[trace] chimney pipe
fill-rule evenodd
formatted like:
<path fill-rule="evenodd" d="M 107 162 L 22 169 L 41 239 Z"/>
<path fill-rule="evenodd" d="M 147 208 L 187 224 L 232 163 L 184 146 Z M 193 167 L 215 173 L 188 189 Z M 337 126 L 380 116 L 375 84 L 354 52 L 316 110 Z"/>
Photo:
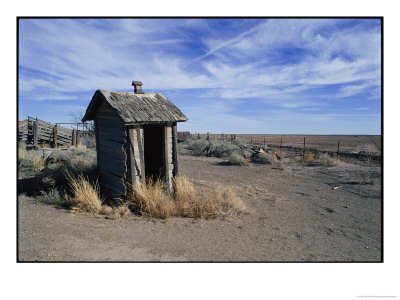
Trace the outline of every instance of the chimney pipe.
<path fill-rule="evenodd" d="M 132 86 L 134 86 L 134 93 L 137 94 L 144 94 L 143 90 L 142 92 L 142 87 L 140 87 L 144 84 L 140 81 L 132 81 Z"/>

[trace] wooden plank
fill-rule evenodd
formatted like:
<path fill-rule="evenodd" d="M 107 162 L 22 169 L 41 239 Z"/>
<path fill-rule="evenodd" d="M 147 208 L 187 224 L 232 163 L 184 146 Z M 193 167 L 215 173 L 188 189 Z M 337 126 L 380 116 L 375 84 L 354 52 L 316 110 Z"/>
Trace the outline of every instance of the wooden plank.
<path fill-rule="evenodd" d="M 141 173 L 139 177 L 140 177 L 143 183 L 145 182 L 145 167 L 144 148 L 144 133 L 143 128 L 138 128 L 137 130 L 136 128 L 137 135 L 137 139 L 138 153 L 140 160 L 140 165 Z"/>
<path fill-rule="evenodd" d="M 53 139 L 55 147 L 57 147 L 57 125 L 55 125 L 53 129 L 54 133 L 53 131 Z"/>
<path fill-rule="evenodd" d="M 135 171 L 135 175 L 140 179 L 142 177 L 141 168 L 142 161 L 139 153 L 138 138 L 138 133 L 137 129 L 134 129 L 133 132 L 133 145 L 134 153 Z M 137 185 L 140 181 L 140 180 L 139 180 L 139 181 L 135 181 Z"/>
<path fill-rule="evenodd" d="M 108 188 L 113 191 L 118 195 L 125 195 L 126 193 L 126 188 L 123 182 L 123 179 L 118 177 L 111 174 L 106 171 L 102 171 L 100 175 L 100 184 Z"/>
<path fill-rule="evenodd" d="M 100 140 L 109 140 L 114 141 L 121 144 L 125 143 L 127 137 L 119 135 L 115 135 L 102 131 L 102 129 L 99 129 L 99 136 Z"/>
<path fill-rule="evenodd" d="M 72 145 L 75 146 L 76 146 L 76 131 L 77 130 L 73 129 L 72 141 Z"/>
<path fill-rule="evenodd" d="M 113 148 L 106 146 L 103 143 L 102 147 L 102 151 L 101 149 L 102 154 L 103 154 L 107 156 L 114 156 L 123 157 L 124 154 L 123 151 L 122 147 L 120 148 L 115 147 Z"/>
<path fill-rule="evenodd" d="M 172 143 L 173 161 L 173 165 L 174 163 L 173 170 L 173 176 L 178 176 L 178 168 L 177 149 L 177 126 L 175 122 L 172 127 Z"/>
<path fill-rule="evenodd" d="M 103 147 L 107 147 L 111 150 L 115 148 L 116 151 L 122 150 L 123 146 L 123 143 L 121 143 L 114 141 L 106 139 L 99 138 L 99 144 Z"/>
<path fill-rule="evenodd" d="M 98 129 L 97 118 L 94 118 L 94 119 L 93 123 L 94 121 L 95 135 L 96 151 L 97 156 L 96 154 L 97 160 L 97 166 L 99 166 L 99 161 L 101 153 L 100 150 L 98 134 Z"/>
<path fill-rule="evenodd" d="M 37 123 L 35 120 L 33 123 L 33 145 L 36 146 L 37 146 Z"/>
<path fill-rule="evenodd" d="M 172 179 L 170 176 L 168 158 L 168 126 L 164 126 L 163 131 L 163 138 L 162 136 L 163 142 L 163 165 L 165 180 L 169 189 L 173 188 L 172 187 Z"/>
<path fill-rule="evenodd" d="M 126 173 L 126 167 L 124 162 L 118 162 L 118 160 L 109 158 L 105 158 L 104 156 L 100 158 L 99 162 L 102 170 L 108 171 L 116 176 L 120 176 L 121 178 L 125 177 Z"/>
<path fill-rule="evenodd" d="M 133 131 L 136 129 L 131 128 L 127 128 L 128 134 L 128 160 L 127 158 L 128 172 L 127 181 L 133 186 L 140 183 L 137 183 L 136 177 L 136 173 L 135 168 L 136 168 L 135 163 L 134 142 L 134 136 Z"/>

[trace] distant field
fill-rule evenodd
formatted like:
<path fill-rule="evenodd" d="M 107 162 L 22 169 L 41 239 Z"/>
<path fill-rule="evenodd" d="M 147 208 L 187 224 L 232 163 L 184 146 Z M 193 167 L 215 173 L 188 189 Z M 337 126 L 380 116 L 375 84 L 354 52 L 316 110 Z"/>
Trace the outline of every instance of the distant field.
<path fill-rule="evenodd" d="M 340 152 L 345 153 L 358 153 L 363 152 L 377 155 L 381 154 L 381 135 L 273 135 L 251 134 L 237 134 L 236 137 L 249 143 L 262 146 L 264 145 L 264 136 L 266 145 L 275 147 L 279 147 L 282 139 L 282 146 L 285 147 L 289 146 L 303 148 L 304 138 L 306 138 L 306 148 L 327 151 L 337 151 L 338 143 L 340 139 Z"/>

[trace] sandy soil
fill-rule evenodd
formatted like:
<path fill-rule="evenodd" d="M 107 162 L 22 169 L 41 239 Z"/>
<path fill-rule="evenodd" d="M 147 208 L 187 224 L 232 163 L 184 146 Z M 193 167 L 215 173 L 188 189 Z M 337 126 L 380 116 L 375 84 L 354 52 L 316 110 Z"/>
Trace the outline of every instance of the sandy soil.
<path fill-rule="evenodd" d="M 133 216 L 126 219 L 114 220 L 87 214 L 73 214 L 64 209 L 38 202 L 34 198 L 23 195 L 19 196 L 18 260 L 23 261 L 269 261 L 381 261 L 381 169 L 379 165 L 360 165 L 345 163 L 335 167 L 307 166 L 295 163 L 282 170 L 276 169 L 268 165 L 230 166 L 223 164 L 224 159 L 180 155 L 179 160 L 180 172 L 193 180 L 197 188 L 211 187 L 215 184 L 234 186 L 236 192 L 254 212 L 248 215 L 239 215 L 231 220 L 197 220 L 186 218 L 172 218 L 165 220 L 154 220 Z M 366 173 L 375 184 L 359 184 Z"/>

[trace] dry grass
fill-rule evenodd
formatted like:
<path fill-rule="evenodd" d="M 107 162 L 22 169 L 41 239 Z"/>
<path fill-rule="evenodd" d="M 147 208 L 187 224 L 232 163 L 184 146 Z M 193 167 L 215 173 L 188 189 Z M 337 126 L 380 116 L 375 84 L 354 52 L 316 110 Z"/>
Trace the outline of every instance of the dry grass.
<path fill-rule="evenodd" d="M 204 219 L 231 216 L 237 213 L 245 213 L 249 212 L 245 205 L 234 193 L 231 189 L 223 189 L 219 187 L 205 194 L 197 193 L 194 188 L 193 184 L 185 177 L 178 177 L 174 179 L 174 193 L 169 193 L 164 190 L 163 186 L 163 182 L 159 180 L 155 182 L 150 180 L 145 184 L 134 187 L 134 198 L 130 200 L 131 206 L 138 208 L 149 216 L 160 218 L 176 217 L 178 216 Z"/>
<path fill-rule="evenodd" d="M 313 154 L 309 153 L 306 153 L 303 158 L 303 162 L 306 163 L 310 163 L 314 162 L 315 158 L 314 158 Z"/>
<path fill-rule="evenodd" d="M 277 158 L 276 158 L 275 154 L 266 152 L 259 154 L 259 162 L 263 164 L 273 164 L 277 162 Z"/>
<path fill-rule="evenodd" d="M 85 177 L 81 174 L 76 176 L 66 170 L 67 185 L 72 195 L 71 197 L 68 197 L 68 201 L 70 204 L 72 210 L 80 212 L 85 212 L 100 213 L 102 210 L 102 200 L 100 194 L 100 190 L 99 185 L 97 181 L 93 184 Z"/>
<path fill-rule="evenodd" d="M 130 210 L 127 204 L 122 204 L 121 206 L 115 207 L 114 208 L 108 207 L 112 210 L 109 212 L 104 214 L 108 215 L 113 219 L 118 219 L 126 217 L 130 215 Z"/>
<path fill-rule="evenodd" d="M 318 162 L 319 164 L 326 167 L 334 166 L 339 164 L 338 160 L 336 159 L 334 159 L 327 154 L 323 154 L 319 157 Z"/>
<path fill-rule="evenodd" d="M 238 153 L 239 152 L 234 152 L 230 155 L 229 160 L 229 164 L 234 165 L 242 165 L 240 166 L 248 165 L 248 162 L 245 157 Z"/>
<path fill-rule="evenodd" d="M 26 148 L 26 144 L 22 143 L 19 143 L 18 148 L 18 168 L 23 171 L 33 171 L 37 172 L 43 169 L 44 165 L 44 160 L 41 152 L 36 150 L 32 150 L 28 151 Z"/>
<path fill-rule="evenodd" d="M 65 172 L 68 184 L 67 184 L 72 196 L 66 196 L 66 201 L 69 205 L 72 211 L 77 212 L 88 212 L 98 214 L 106 215 L 113 219 L 119 219 L 130 215 L 130 210 L 127 204 L 122 204 L 118 206 L 112 207 L 107 205 L 103 205 L 103 199 L 101 198 L 99 185 L 97 181 L 93 183 L 90 182 L 87 177 L 86 177 L 81 174 L 77 176 L 74 175 L 70 172 L 67 171 Z"/>

